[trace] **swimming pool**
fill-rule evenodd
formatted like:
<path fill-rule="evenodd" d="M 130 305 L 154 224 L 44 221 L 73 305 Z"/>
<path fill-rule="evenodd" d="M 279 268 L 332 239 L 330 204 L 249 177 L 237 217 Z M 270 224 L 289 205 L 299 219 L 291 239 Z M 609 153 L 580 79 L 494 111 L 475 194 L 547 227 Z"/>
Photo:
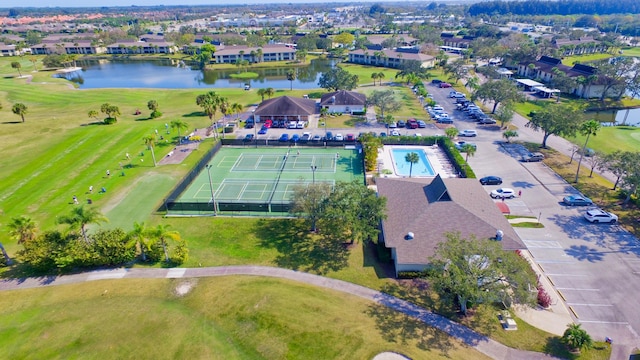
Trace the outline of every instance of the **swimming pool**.
<path fill-rule="evenodd" d="M 422 177 L 431 177 L 436 175 L 423 149 L 391 149 L 397 176 L 409 176 L 411 171 L 411 176 Z M 419 159 L 418 163 L 413 164 L 413 168 L 411 170 L 411 164 L 404 159 L 408 153 L 414 153 L 418 154 Z"/>

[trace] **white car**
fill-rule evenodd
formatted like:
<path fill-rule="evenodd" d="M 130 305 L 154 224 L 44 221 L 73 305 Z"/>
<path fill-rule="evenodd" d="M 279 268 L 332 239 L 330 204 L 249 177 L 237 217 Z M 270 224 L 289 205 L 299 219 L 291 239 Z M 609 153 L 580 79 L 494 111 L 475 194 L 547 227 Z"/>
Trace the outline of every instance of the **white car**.
<path fill-rule="evenodd" d="M 400 136 L 400 133 L 396 130 L 394 130 L 390 132 L 390 135 L 393 136 Z"/>
<path fill-rule="evenodd" d="M 495 190 L 493 190 L 490 194 L 490 196 L 495 199 L 500 198 L 508 198 L 510 199 L 515 197 L 516 195 L 514 190 L 510 188 L 499 188 Z"/>
<path fill-rule="evenodd" d="M 584 216 L 586 220 L 592 223 L 616 223 L 618 220 L 618 216 L 614 214 L 605 211 L 601 209 L 592 209 L 585 212 Z"/>
<path fill-rule="evenodd" d="M 344 136 L 343 135 L 338 133 L 338 134 L 335 135 L 334 140 L 337 141 L 342 141 L 344 140 Z"/>
<path fill-rule="evenodd" d="M 468 130 L 463 130 L 458 133 L 458 136 L 471 137 L 475 137 L 478 135 L 476 130 L 472 130 L 466 129 Z"/>

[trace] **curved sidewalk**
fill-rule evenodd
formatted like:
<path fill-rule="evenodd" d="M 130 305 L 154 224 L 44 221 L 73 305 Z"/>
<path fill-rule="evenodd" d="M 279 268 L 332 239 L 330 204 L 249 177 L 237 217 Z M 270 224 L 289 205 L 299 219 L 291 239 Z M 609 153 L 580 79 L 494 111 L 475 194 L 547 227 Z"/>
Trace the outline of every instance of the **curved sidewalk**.
<path fill-rule="evenodd" d="M 99 280 L 131 278 L 183 278 L 237 275 L 263 276 L 287 279 L 339 291 L 378 303 L 392 309 L 413 317 L 422 322 L 438 329 L 458 339 L 482 353 L 494 359 L 551 359 L 555 357 L 545 354 L 513 349 L 499 343 L 464 326 L 405 301 L 369 288 L 339 280 L 286 269 L 260 266 L 228 266 L 224 267 L 190 268 L 155 269 L 128 269 L 122 268 L 110 270 L 101 270 L 78 274 L 61 276 L 51 276 L 38 278 L 8 279 L 0 282 L 0 290 L 9 290 L 68 284 Z"/>

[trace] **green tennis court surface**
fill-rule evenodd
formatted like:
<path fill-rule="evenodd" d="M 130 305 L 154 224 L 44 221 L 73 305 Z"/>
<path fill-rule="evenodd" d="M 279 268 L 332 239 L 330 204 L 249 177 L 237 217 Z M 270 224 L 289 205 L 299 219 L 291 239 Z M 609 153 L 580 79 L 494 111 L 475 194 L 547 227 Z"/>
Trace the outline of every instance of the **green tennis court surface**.
<path fill-rule="evenodd" d="M 342 148 L 256 148 L 238 148 L 222 147 L 209 163 L 211 182 L 206 167 L 200 173 L 180 196 L 177 203 L 194 204 L 211 203 L 213 193 L 216 204 L 232 203 L 243 204 L 257 204 L 288 203 L 296 186 L 322 182 L 332 185 L 339 181 L 363 180 L 362 155 L 356 150 L 346 150 Z M 201 210 L 203 206 L 194 206 Z M 223 206 L 218 210 L 225 210 Z"/>

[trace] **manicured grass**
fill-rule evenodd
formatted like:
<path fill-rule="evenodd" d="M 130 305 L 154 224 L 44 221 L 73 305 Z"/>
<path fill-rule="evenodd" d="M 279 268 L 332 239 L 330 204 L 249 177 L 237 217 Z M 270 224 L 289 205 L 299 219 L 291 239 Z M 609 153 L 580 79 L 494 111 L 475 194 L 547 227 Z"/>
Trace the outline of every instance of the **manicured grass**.
<path fill-rule="evenodd" d="M 516 223 L 511 223 L 511 227 L 532 228 L 544 228 L 544 226 L 542 223 L 536 222 L 520 222 Z"/>
<path fill-rule="evenodd" d="M 594 61 L 606 59 L 613 57 L 613 55 L 606 53 L 598 53 L 594 54 L 590 54 L 570 56 L 564 57 L 562 60 L 563 65 L 572 66 L 577 63 L 581 63 L 582 64 Z"/>
<path fill-rule="evenodd" d="M 248 72 L 245 72 L 237 74 L 233 74 L 229 75 L 231 78 L 238 79 L 249 79 L 256 78 L 260 75 L 258 73 L 252 72 L 246 71 Z"/>
<path fill-rule="evenodd" d="M 369 96 L 373 91 L 392 90 L 395 92 L 395 99 L 402 103 L 399 110 L 391 113 L 397 121 L 401 119 L 405 120 L 409 118 L 426 119 L 428 115 L 423 108 L 422 108 L 418 99 L 413 93 L 410 87 L 403 85 L 398 85 L 394 86 L 381 86 L 361 88 L 362 92 Z"/>
<path fill-rule="evenodd" d="M 601 127 L 596 136 L 591 136 L 587 146 L 599 152 L 606 153 L 610 153 L 617 150 L 634 152 L 640 149 L 640 128 L 627 126 L 617 126 L 615 127 Z M 575 138 L 568 139 L 581 147 L 584 145 L 585 137 L 578 134 Z"/>
<path fill-rule="evenodd" d="M 383 351 L 396 351 L 416 359 L 443 359 L 450 358 L 483 359 L 488 358 L 443 334 L 372 303 L 337 292 L 279 279 L 247 277 L 225 277 L 221 278 L 178 280 L 156 279 L 135 279 L 94 282 L 45 288 L 3 292 L 0 302 L 0 344 L 5 358 L 84 358 L 119 359 L 126 358 L 173 359 L 177 358 L 274 359 L 369 359 Z M 185 296 L 179 296 L 175 288 L 190 281 L 193 287 Z"/>
<path fill-rule="evenodd" d="M 326 121 L 326 127 L 330 129 L 333 128 L 353 128 L 359 123 L 364 121 L 361 117 L 346 115 L 333 116 L 329 115 L 319 121 L 320 124 L 324 121 Z M 323 128 L 323 126 L 319 125 L 320 128 Z"/>
<path fill-rule="evenodd" d="M 352 74 L 358 75 L 358 85 L 361 86 L 365 85 L 373 87 L 373 80 L 371 77 L 371 73 L 381 73 L 381 72 L 385 75 L 382 79 L 382 83 L 386 84 L 390 82 L 400 81 L 402 80 L 396 80 L 395 77 L 399 70 L 381 67 L 360 65 L 356 64 L 346 63 L 339 63 L 341 68 L 348 71 Z M 380 79 L 376 79 L 376 83 L 377 85 Z M 379 85 L 374 86 L 379 88 Z"/>

